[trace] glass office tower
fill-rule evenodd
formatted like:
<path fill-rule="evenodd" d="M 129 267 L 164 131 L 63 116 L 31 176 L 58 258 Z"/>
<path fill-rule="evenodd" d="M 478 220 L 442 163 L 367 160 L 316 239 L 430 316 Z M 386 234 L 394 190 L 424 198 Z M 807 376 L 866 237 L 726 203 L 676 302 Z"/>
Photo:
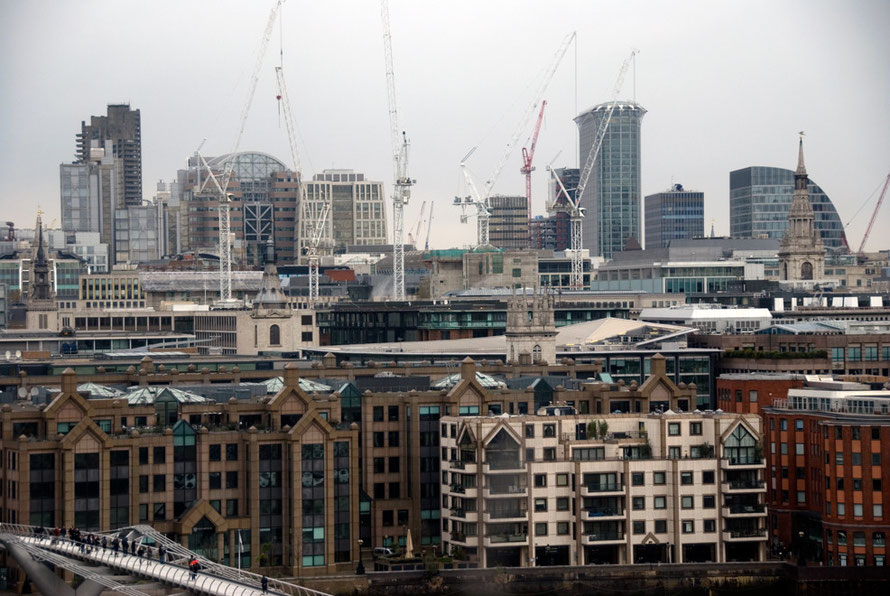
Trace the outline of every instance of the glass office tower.
<path fill-rule="evenodd" d="M 581 198 L 581 206 L 587 209 L 584 222 L 582 246 L 590 250 L 591 256 L 603 256 L 609 259 L 615 253 L 623 250 L 629 238 L 641 240 L 641 159 L 640 140 L 641 122 L 646 110 L 634 102 L 619 102 L 614 111 L 592 172 Z M 594 107 L 575 118 L 579 131 L 580 163 L 583 169 L 601 121 L 607 115 L 611 104 L 605 103 Z"/>
<path fill-rule="evenodd" d="M 672 240 L 699 238 L 704 237 L 704 196 L 702 192 L 686 190 L 679 184 L 675 184 L 670 190 L 645 196 L 645 245 L 647 249 L 667 247 Z"/>

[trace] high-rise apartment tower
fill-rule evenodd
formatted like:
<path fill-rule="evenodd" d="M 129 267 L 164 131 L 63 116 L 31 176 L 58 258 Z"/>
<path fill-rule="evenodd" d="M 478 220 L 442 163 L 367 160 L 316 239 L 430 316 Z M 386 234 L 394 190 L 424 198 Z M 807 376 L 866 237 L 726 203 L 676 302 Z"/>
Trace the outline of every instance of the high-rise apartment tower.
<path fill-rule="evenodd" d="M 129 104 L 108 104 L 106 116 L 91 116 L 90 123 L 82 121 L 81 132 L 77 134 L 77 158 L 79 163 L 90 163 L 91 141 L 96 140 L 99 146 L 104 146 L 104 140 L 111 140 L 113 144 L 113 157 L 119 159 L 121 164 L 118 178 L 119 192 L 125 205 L 140 205 L 142 200 L 142 164 L 141 141 L 141 119 L 140 110 L 131 110 Z"/>

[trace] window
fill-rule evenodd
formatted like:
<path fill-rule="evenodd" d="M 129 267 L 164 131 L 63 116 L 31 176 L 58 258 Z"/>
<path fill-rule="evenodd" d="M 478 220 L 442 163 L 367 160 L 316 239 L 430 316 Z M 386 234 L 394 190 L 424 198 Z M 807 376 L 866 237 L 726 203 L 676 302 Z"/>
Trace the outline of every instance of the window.
<path fill-rule="evenodd" d="M 653 472 L 653 485 L 664 485 L 666 482 L 666 477 L 665 472 Z"/>
<path fill-rule="evenodd" d="M 797 503 L 800 504 L 805 504 L 806 502 L 806 492 L 804 491 L 797 491 Z"/>
<path fill-rule="evenodd" d="M 277 324 L 272 324 L 269 329 L 269 345 L 276 346 L 280 345 L 280 328 Z"/>
<path fill-rule="evenodd" d="M 148 487 L 149 483 L 148 479 L 149 479 L 148 475 L 139 475 L 139 493 L 145 493 L 149 492 Z"/>
<path fill-rule="evenodd" d="M 873 532 L 873 546 L 880 547 L 885 546 L 885 536 L 884 532 Z"/>
<path fill-rule="evenodd" d="M 847 536 L 846 531 L 838 531 L 837 534 L 837 541 L 838 545 L 844 546 L 847 545 Z"/>
<path fill-rule="evenodd" d="M 556 447 L 544 447 L 543 450 L 543 461 L 556 461 Z"/>
<path fill-rule="evenodd" d="M 528 438 L 534 438 L 535 434 L 535 430 L 534 425 L 530 424 L 525 426 L 525 437 Z"/>
<path fill-rule="evenodd" d="M 374 457 L 373 460 L 373 472 L 376 474 L 381 474 L 385 473 L 385 458 L 381 457 Z"/>
<path fill-rule="evenodd" d="M 538 536 L 546 536 L 548 532 L 547 523 L 545 522 L 539 522 L 535 524 L 535 534 Z"/>
<path fill-rule="evenodd" d="M 694 533 L 694 520 L 684 520 L 681 522 L 682 526 L 682 533 L 687 534 Z"/>
<path fill-rule="evenodd" d="M 389 473 L 400 473 L 400 459 L 398 456 L 389 457 Z"/>
<path fill-rule="evenodd" d="M 166 488 L 166 482 L 165 475 L 161 474 L 157 474 L 153 476 L 153 492 L 165 492 Z"/>
<path fill-rule="evenodd" d="M 373 433 L 373 447 L 385 447 L 385 433 L 377 431 Z"/>
<path fill-rule="evenodd" d="M 374 406 L 372 411 L 372 415 L 373 421 L 378 422 L 382 422 L 384 419 L 384 408 L 381 406 Z"/>
<path fill-rule="evenodd" d="M 853 513 L 854 517 L 862 517 L 863 515 L 863 505 L 860 503 L 854 503 L 853 506 Z"/>
<path fill-rule="evenodd" d="M 860 531 L 853 532 L 853 542 L 854 546 L 865 546 L 865 533 Z"/>
<path fill-rule="evenodd" d="M 534 508 L 535 512 L 542 512 L 547 511 L 547 498 L 535 498 L 534 503 Z"/>
<path fill-rule="evenodd" d="M 558 511 L 569 511 L 569 501 L 568 497 L 558 497 L 556 500 L 556 507 Z"/>
<path fill-rule="evenodd" d="M 783 418 L 781 419 L 780 420 L 780 430 L 784 431 L 787 430 L 787 419 Z"/>
<path fill-rule="evenodd" d="M 386 527 L 394 525 L 394 510 L 383 510 L 382 513 L 381 524 Z"/>
<path fill-rule="evenodd" d="M 221 461 L 221 444 L 210 444 L 209 447 L 209 452 L 208 456 L 210 461 Z"/>
<path fill-rule="evenodd" d="M 646 526 L 645 521 L 633 521 L 633 534 L 638 535 L 646 533 Z"/>
<path fill-rule="evenodd" d="M 632 510 L 645 510 L 645 497 L 639 496 L 632 498 Z"/>
<path fill-rule="evenodd" d="M 392 405 L 388 407 L 388 421 L 393 422 L 399 420 L 399 405 Z"/>
<path fill-rule="evenodd" d="M 843 452 L 837 452 L 835 456 L 835 463 L 838 465 L 843 465 L 844 461 L 844 456 Z"/>
<path fill-rule="evenodd" d="M 226 517 L 236 517 L 238 514 L 238 499 L 227 499 L 226 502 Z"/>
<path fill-rule="evenodd" d="M 804 423 L 803 419 L 795 419 L 794 422 L 795 427 L 795 431 L 803 431 L 804 429 Z"/>
<path fill-rule="evenodd" d="M 749 393 L 749 401 L 752 403 L 757 403 L 758 401 L 758 392 L 755 390 L 750 390 Z"/>
<path fill-rule="evenodd" d="M 227 489 L 231 489 L 238 488 L 238 471 L 226 471 L 225 486 Z"/>
<path fill-rule="evenodd" d="M 873 466 L 877 466 L 881 465 L 881 453 L 877 452 L 879 453 L 872 453 L 872 458 L 871 456 Z"/>
<path fill-rule="evenodd" d="M 883 514 L 882 504 L 873 504 L 873 517 L 878 518 L 882 518 Z"/>
<path fill-rule="evenodd" d="M 715 472 L 712 470 L 706 470 L 702 472 L 702 484 L 714 484 L 715 480 Z"/>
<path fill-rule="evenodd" d="M 534 486 L 538 488 L 547 487 L 547 474 L 534 474 Z"/>
<path fill-rule="evenodd" d="M 690 422 L 690 435 L 698 436 L 702 435 L 702 422 Z"/>
<path fill-rule="evenodd" d="M 209 489 L 211 490 L 222 489 L 222 472 L 210 472 L 208 476 L 209 478 Z"/>
<path fill-rule="evenodd" d="M 555 431 L 556 425 L 554 424 L 543 424 L 543 437 L 548 438 L 552 438 L 556 436 L 556 429 Z"/>
<path fill-rule="evenodd" d="M 148 465 L 149 461 L 148 454 L 148 447 L 139 447 L 138 453 L 139 465 Z"/>
<path fill-rule="evenodd" d="M 644 486 L 644 472 L 631 472 L 631 480 L 632 486 Z"/>
<path fill-rule="evenodd" d="M 694 501 L 693 496 L 689 495 L 681 496 L 681 508 L 686 509 L 692 509 L 694 506 Z"/>
<path fill-rule="evenodd" d="M 667 533 L 667 520 L 655 520 L 655 533 Z"/>
<path fill-rule="evenodd" d="M 153 507 L 153 520 L 158 521 L 166 519 L 166 507 L 165 503 L 155 503 Z"/>
<path fill-rule="evenodd" d="M 795 454 L 798 455 L 805 455 L 805 445 L 802 443 L 796 443 L 795 446 Z"/>
<path fill-rule="evenodd" d="M 716 532 L 716 520 L 712 519 L 704 519 L 703 522 L 703 531 L 706 533 L 712 533 Z"/>
<path fill-rule="evenodd" d="M 680 423 L 676 422 L 668 423 L 668 436 L 680 436 Z"/>
<path fill-rule="evenodd" d="M 780 442 L 780 453 L 784 455 L 789 453 L 788 452 L 788 445 L 786 442 L 782 442 L 781 444 Z"/>
<path fill-rule="evenodd" d="M 716 495 L 702 495 L 702 507 L 706 509 L 711 509 L 715 508 L 716 504 Z"/>
<path fill-rule="evenodd" d="M 681 472 L 681 485 L 693 485 L 693 472 L 689 471 L 684 471 L 686 472 Z"/>
<path fill-rule="evenodd" d="M 556 486 L 562 487 L 564 486 L 568 486 L 568 474 L 564 473 L 559 473 L 561 474 L 556 474 Z"/>
<path fill-rule="evenodd" d="M 373 488 L 373 495 L 374 499 L 385 499 L 385 483 L 374 483 Z"/>
<path fill-rule="evenodd" d="M 399 441 L 400 433 L 397 431 L 390 431 L 388 434 L 388 445 L 391 447 L 395 447 L 399 446 Z"/>
<path fill-rule="evenodd" d="M 844 517 L 845 515 L 845 503 L 837 503 L 837 516 L 840 517 Z"/>
<path fill-rule="evenodd" d="M 654 509 L 666 509 L 666 496 L 654 496 Z"/>
<path fill-rule="evenodd" d="M 238 461 L 238 444 L 226 444 L 226 461 Z"/>
<path fill-rule="evenodd" d="M 561 521 L 563 522 L 557 522 L 557 535 L 569 535 L 569 522 Z"/>
<path fill-rule="evenodd" d="M 851 461 L 852 465 L 856 466 L 860 466 L 862 463 L 862 456 L 861 452 L 853 452 L 851 455 Z"/>

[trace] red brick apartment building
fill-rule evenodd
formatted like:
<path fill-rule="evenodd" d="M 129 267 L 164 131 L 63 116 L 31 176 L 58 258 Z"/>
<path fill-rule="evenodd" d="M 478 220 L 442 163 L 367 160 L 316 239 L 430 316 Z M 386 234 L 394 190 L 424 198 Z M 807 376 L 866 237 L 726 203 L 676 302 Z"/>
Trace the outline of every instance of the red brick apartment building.
<path fill-rule="evenodd" d="M 717 395 L 717 407 L 727 412 L 740 413 L 760 413 L 763 408 L 772 406 L 774 400 L 786 398 L 790 389 L 803 387 L 805 378 L 801 375 L 782 373 L 747 373 L 731 374 L 727 373 L 719 376 L 716 383 Z"/>
<path fill-rule="evenodd" d="M 762 401 L 759 393 L 755 405 L 762 407 L 764 447 L 767 463 L 769 520 L 771 545 L 789 550 L 793 555 L 829 565 L 884 566 L 886 562 L 886 538 L 890 529 L 890 464 L 890 390 L 872 391 L 867 386 L 840 382 L 813 382 L 804 387 L 789 387 L 787 399 L 775 398 L 769 403 Z M 733 386 L 730 403 L 744 408 L 752 405 L 744 391 L 765 391 L 753 381 L 751 385 Z M 742 401 L 735 402 L 735 391 L 743 391 Z M 731 390 L 727 379 L 723 389 Z M 785 385 L 777 381 L 776 390 Z"/>

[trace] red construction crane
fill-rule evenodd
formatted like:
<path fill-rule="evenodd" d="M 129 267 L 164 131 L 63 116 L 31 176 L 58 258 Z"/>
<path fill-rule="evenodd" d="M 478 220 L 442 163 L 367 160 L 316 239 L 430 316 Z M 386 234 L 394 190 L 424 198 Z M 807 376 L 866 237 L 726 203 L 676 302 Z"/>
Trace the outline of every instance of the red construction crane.
<path fill-rule="evenodd" d="M 862 254 L 865 245 L 868 239 L 881 206 L 886 194 L 887 190 L 890 185 L 890 173 L 888 175 L 868 225 L 864 236 L 857 252 L 857 254 Z"/>
<path fill-rule="evenodd" d="M 522 151 L 523 161 L 523 165 L 520 171 L 526 178 L 526 192 L 528 215 L 528 219 L 532 220 L 531 189 L 531 173 L 535 169 L 532 164 L 536 145 L 542 122 L 544 110 L 547 102 L 543 99 L 537 121 L 532 137 L 530 149 L 523 147 Z"/>

